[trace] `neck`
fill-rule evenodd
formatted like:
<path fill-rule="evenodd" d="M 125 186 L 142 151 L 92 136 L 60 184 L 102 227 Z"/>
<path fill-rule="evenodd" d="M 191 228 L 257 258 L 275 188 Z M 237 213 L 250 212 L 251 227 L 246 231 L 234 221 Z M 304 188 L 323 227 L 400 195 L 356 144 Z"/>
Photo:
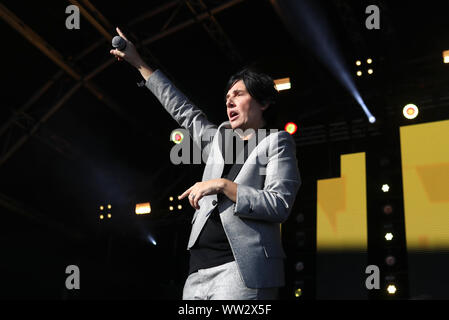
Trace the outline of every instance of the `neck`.
<path fill-rule="evenodd" d="M 239 131 L 237 131 L 238 136 L 243 140 L 247 140 L 251 139 L 257 130 L 265 126 L 266 124 L 263 118 L 259 120 L 256 125 L 249 125 L 248 127 L 244 128 L 239 128 L 244 132 L 241 135 Z M 248 133 L 246 133 L 247 130 L 251 131 Z M 249 129 L 253 129 L 254 130 L 249 130 Z"/>

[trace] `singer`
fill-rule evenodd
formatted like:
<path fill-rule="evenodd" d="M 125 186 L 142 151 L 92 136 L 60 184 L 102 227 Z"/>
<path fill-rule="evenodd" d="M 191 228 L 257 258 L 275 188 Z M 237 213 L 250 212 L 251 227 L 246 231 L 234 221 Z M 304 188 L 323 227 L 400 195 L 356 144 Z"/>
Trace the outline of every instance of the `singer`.
<path fill-rule="evenodd" d="M 291 135 L 284 131 L 267 132 L 267 122 L 263 114 L 274 103 L 277 94 L 273 81 L 269 76 L 246 69 L 230 77 L 225 90 L 225 103 L 229 119 L 218 126 L 210 122 L 204 113 L 177 89 L 160 70 L 152 70 L 141 58 L 132 42 L 117 28 L 117 32 L 126 42 L 123 51 L 115 49 L 109 51 L 119 60 L 125 60 L 137 69 L 145 80 L 145 85 L 158 99 L 162 105 L 181 126 L 188 130 L 194 142 L 207 152 L 207 160 L 202 180 L 194 184 L 180 195 L 179 199 L 187 198 L 195 211 L 188 246 L 190 253 L 190 268 L 183 292 L 183 300 L 269 300 L 278 298 L 278 289 L 284 285 L 284 252 L 281 241 L 280 225 L 288 218 L 301 182 L 296 156 L 296 147 Z"/>

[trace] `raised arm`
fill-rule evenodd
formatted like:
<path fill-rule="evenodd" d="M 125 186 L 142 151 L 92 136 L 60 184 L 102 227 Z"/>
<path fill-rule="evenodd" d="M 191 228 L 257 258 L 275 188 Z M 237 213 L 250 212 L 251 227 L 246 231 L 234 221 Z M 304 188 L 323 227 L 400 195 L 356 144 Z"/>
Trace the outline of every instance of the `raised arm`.
<path fill-rule="evenodd" d="M 143 60 L 138 53 L 135 47 L 124 35 L 117 27 L 118 34 L 127 41 L 127 45 L 125 51 L 113 50 L 109 51 L 119 60 L 125 60 L 135 67 L 141 74 L 145 81 L 146 86 L 157 98 L 170 115 L 177 121 L 179 125 L 188 130 L 190 135 L 195 143 L 201 148 L 207 157 L 211 143 L 217 129 L 217 126 L 209 121 L 203 111 L 192 103 L 160 70 L 152 70 Z"/>
<path fill-rule="evenodd" d="M 128 43 L 124 52 L 114 49 L 110 50 L 110 53 L 116 57 L 118 61 L 125 60 L 137 69 L 141 74 L 143 78 L 144 78 L 146 82 L 154 71 L 145 63 L 137 51 L 135 47 L 131 41 L 129 41 L 119 28 L 116 28 L 117 33 Z"/>

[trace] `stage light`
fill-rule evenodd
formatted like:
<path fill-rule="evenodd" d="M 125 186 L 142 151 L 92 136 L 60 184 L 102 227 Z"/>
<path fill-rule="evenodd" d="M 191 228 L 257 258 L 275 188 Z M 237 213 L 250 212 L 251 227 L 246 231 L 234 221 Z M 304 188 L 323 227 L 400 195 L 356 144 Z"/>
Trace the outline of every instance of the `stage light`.
<path fill-rule="evenodd" d="M 281 78 L 283 79 L 278 79 L 274 80 L 276 90 L 279 91 L 291 89 L 291 85 L 290 78 Z"/>
<path fill-rule="evenodd" d="M 297 288 L 294 293 L 296 298 L 299 298 L 302 294 L 302 290 L 301 288 Z"/>
<path fill-rule="evenodd" d="M 174 198 L 171 196 L 169 197 L 169 201 L 173 201 Z"/>
<path fill-rule="evenodd" d="M 360 76 L 358 77 L 362 76 L 362 71 L 358 70 L 360 71 L 357 71 L 357 76 Z"/>
<path fill-rule="evenodd" d="M 147 214 L 151 213 L 151 206 L 149 202 L 145 203 L 136 204 L 135 211 L 136 214 L 139 215 L 143 214 Z"/>
<path fill-rule="evenodd" d="M 100 207 L 101 212 L 104 208 L 104 206 L 100 206 Z"/>
<path fill-rule="evenodd" d="M 393 234 L 390 232 L 389 232 L 385 234 L 385 238 L 387 241 L 391 241 L 393 238 Z"/>
<path fill-rule="evenodd" d="M 447 64 L 449 63 L 449 50 L 445 50 L 447 51 L 443 51 L 443 61 L 446 65 Z"/>
<path fill-rule="evenodd" d="M 181 210 L 182 209 L 182 205 L 178 205 L 178 210 Z"/>
<path fill-rule="evenodd" d="M 174 207 L 173 206 L 169 206 L 169 210 L 172 211 L 174 210 Z"/>
<path fill-rule="evenodd" d="M 416 105 L 412 104 L 407 104 L 403 109 L 403 113 L 404 117 L 408 119 L 412 119 L 416 118 L 419 112 L 418 108 Z"/>
<path fill-rule="evenodd" d="M 388 184 L 383 184 L 382 187 L 382 191 L 385 192 L 389 192 L 390 187 L 389 186 Z"/>
<path fill-rule="evenodd" d="M 368 71 L 368 74 L 373 74 L 373 69 L 368 69 L 367 73 Z"/>
<path fill-rule="evenodd" d="M 392 266 L 395 265 L 396 261 L 396 258 L 394 256 L 390 255 L 386 257 L 385 261 L 388 266 Z"/>
<path fill-rule="evenodd" d="M 391 205 L 388 204 L 384 206 L 383 209 L 384 214 L 387 215 L 391 214 L 393 211 L 393 209 Z"/>
<path fill-rule="evenodd" d="M 296 216 L 296 220 L 299 224 L 300 223 L 304 222 L 304 214 L 300 213 Z"/>
<path fill-rule="evenodd" d="M 108 209 L 112 209 L 110 208 L 112 207 L 109 203 L 107 207 Z"/>
<path fill-rule="evenodd" d="M 102 213 L 100 216 L 100 220 L 104 219 L 104 217 Z"/>
<path fill-rule="evenodd" d="M 361 61 L 359 60 L 356 61 L 356 66 L 360 66 L 361 65 Z"/>
<path fill-rule="evenodd" d="M 154 245 L 158 244 L 157 243 L 156 241 L 150 233 L 148 236 L 149 237 L 147 237 L 151 244 L 152 243 Z"/>
<path fill-rule="evenodd" d="M 304 270 L 304 266 L 303 262 L 300 261 L 296 263 L 295 266 L 295 270 L 299 272 L 303 270 Z"/>
<path fill-rule="evenodd" d="M 387 292 L 391 295 L 394 295 L 395 294 L 397 290 L 396 286 L 391 284 L 391 286 L 390 284 L 387 288 Z"/>
<path fill-rule="evenodd" d="M 296 39 L 307 47 L 309 47 L 316 56 L 329 70 L 332 75 L 340 82 L 342 86 L 348 90 L 363 110 L 368 119 L 372 116 L 361 95 L 355 84 L 353 76 L 348 68 L 342 52 L 338 46 L 337 38 L 332 34 L 330 25 L 327 24 L 328 21 L 322 13 L 311 5 L 312 1 L 289 1 L 292 7 L 288 10 L 279 8 L 281 15 L 285 14 L 286 18 L 292 22 L 288 27 L 291 34 L 299 36 Z M 298 33 L 297 30 L 304 31 Z"/>
<path fill-rule="evenodd" d="M 386 167 L 390 165 L 391 163 L 390 159 L 388 158 L 390 157 L 383 156 L 379 161 L 380 166 L 382 167 Z"/>
<path fill-rule="evenodd" d="M 370 64 L 374 61 L 370 58 L 368 58 L 367 61 L 368 64 Z"/>
<path fill-rule="evenodd" d="M 176 144 L 178 144 L 182 142 L 184 137 L 183 133 L 181 131 L 175 130 L 171 133 L 171 140 Z"/>
<path fill-rule="evenodd" d="M 108 212 L 107 216 L 109 219 L 113 216 L 109 213 Z"/>
<path fill-rule="evenodd" d="M 291 122 L 290 122 L 286 124 L 284 128 L 289 134 L 293 135 L 297 130 L 297 125 L 295 123 Z"/>

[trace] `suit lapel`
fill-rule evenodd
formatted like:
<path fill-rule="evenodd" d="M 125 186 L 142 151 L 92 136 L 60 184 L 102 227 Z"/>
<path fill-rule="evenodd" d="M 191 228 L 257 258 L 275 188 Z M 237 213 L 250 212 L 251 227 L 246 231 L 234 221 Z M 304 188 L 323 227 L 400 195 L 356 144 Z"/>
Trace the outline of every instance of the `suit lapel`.
<path fill-rule="evenodd" d="M 214 179 L 221 178 L 224 168 L 224 153 L 222 150 L 223 129 L 230 129 L 230 122 L 226 121 L 219 126 L 216 134 L 212 143 L 211 151 L 208 158 L 203 176 L 203 181 Z M 194 244 L 202 229 L 210 214 L 216 205 L 212 205 L 213 200 L 217 201 L 217 194 L 213 195 L 207 196 L 200 200 L 200 210 L 195 213 L 192 223 L 193 223 L 189 241 L 188 248 L 191 248 Z M 244 172 L 245 164 L 250 161 L 246 161 L 242 164 L 237 164 L 233 166 L 230 172 L 230 176 L 234 182 L 236 181 L 240 175 Z M 249 152 L 247 160 L 256 156 L 255 153 L 256 147 L 253 147 Z M 266 139 L 266 137 L 257 136 L 258 142 L 256 146 Z M 262 141 L 258 141 L 260 137 Z"/>

